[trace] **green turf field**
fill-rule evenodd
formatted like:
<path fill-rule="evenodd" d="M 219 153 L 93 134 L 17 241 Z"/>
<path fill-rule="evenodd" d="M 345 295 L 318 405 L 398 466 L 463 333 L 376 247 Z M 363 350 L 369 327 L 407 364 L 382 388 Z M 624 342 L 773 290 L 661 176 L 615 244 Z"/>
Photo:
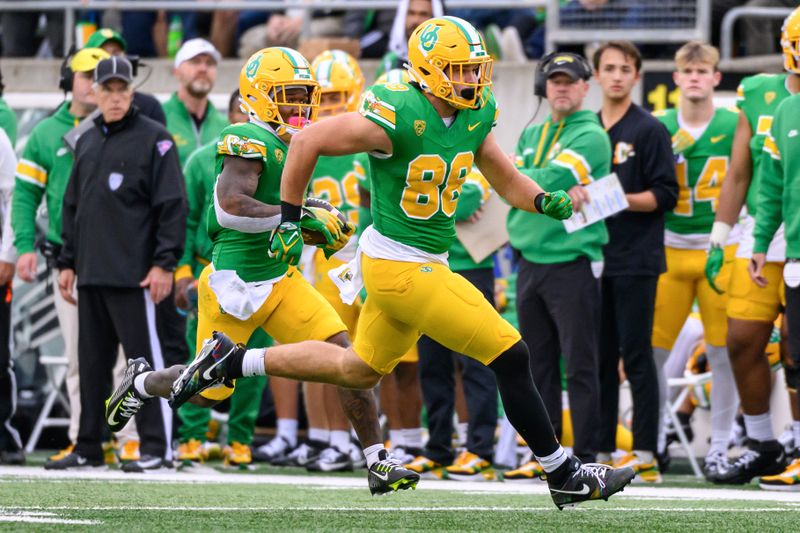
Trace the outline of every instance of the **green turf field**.
<path fill-rule="evenodd" d="M 85 479 L 93 474 L 48 479 L 41 468 L 19 469 L 0 469 L 0 530 L 17 531 L 261 531 L 338 530 L 515 531 L 797 531 L 800 523 L 800 494 L 768 493 L 757 490 L 721 490 L 704 488 L 688 478 L 659 487 L 632 487 L 608 502 L 593 502 L 558 512 L 541 485 L 510 486 L 502 483 L 421 482 L 418 490 L 371 498 L 362 475 L 306 477 L 259 473 L 221 473 L 207 467 L 202 475 L 180 474 L 140 476 L 135 479 L 114 472 L 101 479 Z"/>

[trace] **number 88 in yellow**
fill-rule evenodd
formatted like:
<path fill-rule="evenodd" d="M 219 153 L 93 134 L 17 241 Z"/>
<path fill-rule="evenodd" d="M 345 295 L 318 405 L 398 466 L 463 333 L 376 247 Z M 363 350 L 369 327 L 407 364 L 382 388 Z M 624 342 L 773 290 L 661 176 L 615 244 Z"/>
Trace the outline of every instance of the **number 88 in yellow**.
<path fill-rule="evenodd" d="M 452 217 L 455 212 L 458 198 L 463 184 L 473 165 L 474 156 L 473 152 L 461 152 L 454 157 L 447 172 L 447 164 L 441 156 L 428 154 L 420 155 L 409 163 L 406 179 L 406 184 L 401 201 L 401 207 L 407 216 L 414 219 L 431 219 L 440 209 L 447 217 Z M 444 188 L 440 190 L 441 184 L 445 184 Z"/>

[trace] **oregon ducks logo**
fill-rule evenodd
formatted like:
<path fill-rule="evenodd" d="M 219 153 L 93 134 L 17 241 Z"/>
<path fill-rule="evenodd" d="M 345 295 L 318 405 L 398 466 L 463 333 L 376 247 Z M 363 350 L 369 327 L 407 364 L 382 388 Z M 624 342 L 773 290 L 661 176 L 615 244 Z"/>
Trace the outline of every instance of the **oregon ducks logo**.
<path fill-rule="evenodd" d="M 274 153 L 275 157 L 278 163 L 282 163 L 282 162 L 284 158 L 284 153 L 281 149 L 275 148 Z"/>
<path fill-rule="evenodd" d="M 248 63 L 246 67 L 246 77 L 252 80 L 256 74 L 259 68 L 260 64 L 261 57 L 259 54 L 257 57 L 253 58 L 253 60 Z"/>
<path fill-rule="evenodd" d="M 766 104 L 768 105 L 772 103 L 775 99 L 777 95 L 774 91 L 769 91 L 764 94 L 764 99 Z"/>
<path fill-rule="evenodd" d="M 424 51 L 429 52 L 433 49 L 439 38 L 438 34 L 441 27 L 431 24 L 423 30 L 420 36 L 420 40 L 421 46 Z"/>
<path fill-rule="evenodd" d="M 414 123 L 414 129 L 417 136 L 420 136 L 425 132 L 426 128 L 426 122 L 422 120 L 415 120 Z"/>

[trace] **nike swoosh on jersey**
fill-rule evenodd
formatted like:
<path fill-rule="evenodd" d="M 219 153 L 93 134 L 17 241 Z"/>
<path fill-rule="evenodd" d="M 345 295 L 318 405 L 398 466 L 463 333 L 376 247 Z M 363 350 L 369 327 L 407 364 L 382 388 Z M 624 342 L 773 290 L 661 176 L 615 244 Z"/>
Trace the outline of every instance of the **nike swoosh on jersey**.
<path fill-rule="evenodd" d="M 589 494 L 590 490 L 589 486 L 584 483 L 581 489 L 577 491 L 562 490 L 551 488 L 550 491 L 555 492 L 566 494 L 583 495 Z"/>
<path fill-rule="evenodd" d="M 57 150 L 56 155 L 58 157 L 60 157 L 67 154 L 69 151 L 66 147 L 62 147 Z"/>
<path fill-rule="evenodd" d="M 725 134 L 717 136 L 713 137 L 712 136 L 710 140 L 712 144 L 714 144 L 719 142 L 724 139 L 727 135 Z"/>
<path fill-rule="evenodd" d="M 476 123 L 471 125 L 468 125 L 468 131 L 473 131 L 476 127 L 480 125 L 482 121 L 480 121 Z"/>

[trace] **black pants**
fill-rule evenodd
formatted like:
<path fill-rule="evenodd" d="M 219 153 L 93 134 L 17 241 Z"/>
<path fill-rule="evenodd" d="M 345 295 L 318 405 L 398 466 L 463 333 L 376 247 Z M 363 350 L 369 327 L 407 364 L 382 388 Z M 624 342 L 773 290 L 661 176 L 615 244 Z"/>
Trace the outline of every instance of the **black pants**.
<path fill-rule="evenodd" d="M 102 458 L 101 440 L 104 433 L 104 401 L 112 393 L 112 373 L 118 353 L 119 343 L 128 358 L 144 357 L 157 370 L 165 367 L 165 361 L 157 332 L 154 303 L 145 289 L 98 287 L 91 286 L 78 288 L 79 338 L 79 365 L 81 409 L 80 425 L 76 452 L 87 458 Z M 141 440 L 140 449 L 142 454 L 171 458 L 172 424 L 172 412 L 163 398 L 146 402 L 136 416 L 137 428 Z"/>
<path fill-rule="evenodd" d="M 428 414 L 429 436 L 424 455 L 438 463 L 448 465 L 452 463 L 454 456 L 452 445 L 453 419 L 455 394 L 454 383 L 454 369 L 456 358 L 460 362 L 465 395 L 469 414 L 467 440 L 467 450 L 491 462 L 493 458 L 494 438 L 498 410 L 497 387 L 494 372 L 483 364 L 469 357 L 456 353 L 423 335 L 418 344 L 420 379 L 424 402 Z M 488 301 L 494 303 L 494 274 L 491 267 L 458 272 L 482 292 Z"/>
<path fill-rule="evenodd" d="M 21 449 L 22 445 L 19 433 L 10 423 L 15 411 L 17 397 L 16 381 L 11 358 L 10 334 L 11 324 L 11 288 L 9 284 L 0 287 L 0 429 L 0 451 L 17 451 Z"/>
<path fill-rule="evenodd" d="M 786 304 L 785 315 L 787 323 L 789 347 L 791 361 L 795 369 L 800 368 L 800 287 L 794 288 L 785 285 L 785 290 Z M 798 395 L 798 407 L 800 407 L 800 395 Z"/>
<path fill-rule="evenodd" d="M 535 383 L 540 392 L 557 436 L 562 434 L 562 386 L 560 360 L 564 357 L 569 402 L 574 435 L 574 454 L 584 462 L 591 462 L 595 459 L 599 396 L 597 351 L 600 299 L 599 283 L 592 273 L 590 261 L 584 257 L 571 262 L 554 264 L 535 264 L 520 258 L 517 286 L 517 303 L 520 331 L 531 352 L 531 369 Z"/>
<path fill-rule="evenodd" d="M 657 452 L 659 409 L 659 392 L 657 372 L 652 349 L 652 336 L 654 309 L 658 276 L 615 276 L 602 278 L 602 313 L 600 343 L 600 404 L 599 451 L 609 453 L 616 450 L 616 431 L 618 420 L 619 398 L 619 381 L 618 364 L 621 356 L 631 389 L 633 405 L 633 419 L 632 428 L 634 449 Z"/>

